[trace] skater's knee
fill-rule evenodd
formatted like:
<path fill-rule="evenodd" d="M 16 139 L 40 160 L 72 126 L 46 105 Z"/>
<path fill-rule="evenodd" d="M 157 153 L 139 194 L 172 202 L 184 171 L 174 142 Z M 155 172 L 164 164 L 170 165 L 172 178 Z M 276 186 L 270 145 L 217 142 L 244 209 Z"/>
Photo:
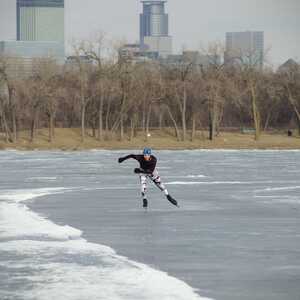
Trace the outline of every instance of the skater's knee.
<path fill-rule="evenodd" d="M 161 184 L 161 181 L 160 177 L 157 177 L 153 179 L 153 182 L 158 185 Z"/>

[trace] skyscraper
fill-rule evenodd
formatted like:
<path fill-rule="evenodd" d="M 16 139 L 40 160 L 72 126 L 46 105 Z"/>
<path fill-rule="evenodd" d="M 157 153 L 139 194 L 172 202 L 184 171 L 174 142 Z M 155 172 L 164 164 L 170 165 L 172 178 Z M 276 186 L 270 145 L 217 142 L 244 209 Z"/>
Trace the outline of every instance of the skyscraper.
<path fill-rule="evenodd" d="M 226 41 L 225 64 L 234 64 L 241 63 L 261 68 L 263 67 L 264 57 L 264 32 L 248 31 L 244 32 L 232 32 L 226 33 Z"/>
<path fill-rule="evenodd" d="M 31 76 L 35 70 L 36 60 L 40 63 L 45 60 L 54 59 L 58 64 L 63 64 L 65 59 L 64 46 L 64 0 L 14 0 L 16 7 L 16 36 L 17 40 L 0 40 L 0 56 L 5 56 L 8 64 L 8 72 L 10 77 L 22 77 Z"/>
<path fill-rule="evenodd" d="M 17 0 L 17 40 L 22 41 L 55 41 L 64 43 L 64 0 Z"/>
<path fill-rule="evenodd" d="M 143 12 L 140 16 L 140 41 L 141 47 L 143 51 L 152 52 L 157 52 L 160 56 L 165 57 L 172 53 L 172 39 L 169 35 L 168 20 L 168 14 L 165 13 L 165 5 L 166 1 L 152 0 L 148 0 L 146 1 L 142 1 L 143 5 Z"/>

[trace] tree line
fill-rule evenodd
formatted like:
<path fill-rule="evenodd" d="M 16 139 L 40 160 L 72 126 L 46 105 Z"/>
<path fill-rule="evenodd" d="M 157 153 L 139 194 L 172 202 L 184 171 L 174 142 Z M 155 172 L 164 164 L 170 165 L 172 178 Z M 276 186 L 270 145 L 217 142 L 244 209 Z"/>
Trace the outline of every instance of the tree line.
<path fill-rule="evenodd" d="M 285 129 L 295 125 L 300 132 L 300 65 L 294 64 L 279 71 L 268 68 L 261 69 L 242 62 L 229 67 L 215 58 L 219 50 L 216 46 L 210 53 L 211 61 L 205 66 L 186 60 L 168 64 L 157 61 L 151 61 L 140 63 L 133 63 L 130 59 L 119 57 L 117 51 L 103 55 L 104 44 L 99 40 L 97 43 L 82 43 L 75 47 L 72 62 L 63 66 L 57 65 L 53 59 L 38 59 L 34 61 L 34 71 L 31 76 L 23 77 L 10 76 L 8 70 L 8 57 L 0 57 L 0 126 L 2 135 L 6 142 L 17 142 L 21 131 L 30 130 L 30 140 L 34 142 L 39 128 L 49 128 L 49 143 L 55 139 L 55 128 L 81 128 L 81 135 L 83 143 L 88 131 L 98 141 L 133 139 L 139 132 L 143 132 L 146 140 L 151 129 L 173 128 L 174 136 L 178 141 L 194 140 L 198 130 L 208 131 L 210 141 L 224 129 L 253 128 L 255 139 L 259 139 L 262 132 L 272 128 Z M 88 58 L 88 62 L 82 58 Z"/>

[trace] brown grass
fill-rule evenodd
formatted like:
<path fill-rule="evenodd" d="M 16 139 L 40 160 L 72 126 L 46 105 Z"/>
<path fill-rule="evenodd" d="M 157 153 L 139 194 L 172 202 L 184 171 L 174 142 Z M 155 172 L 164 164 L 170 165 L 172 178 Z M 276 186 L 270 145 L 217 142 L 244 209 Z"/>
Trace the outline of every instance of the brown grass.
<path fill-rule="evenodd" d="M 80 129 L 57 128 L 55 131 L 55 138 L 53 142 L 49 144 L 48 137 L 48 129 L 39 129 L 35 143 L 30 143 L 29 136 L 29 132 L 21 132 L 18 143 L 14 144 L 10 143 L 5 143 L 3 137 L 0 140 L 0 149 L 7 149 L 32 150 L 36 149 L 43 150 L 57 149 L 64 150 L 106 149 L 140 149 L 147 146 L 157 149 L 234 149 L 300 149 L 300 136 L 289 137 L 285 134 L 275 133 L 277 134 L 262 134 L 259 141 L 255 141 L 253 134 L 243 134 L 234 132 L 223 132 L 213 141 L 209 141 L 206 132 L 198 132 L 195 141 L 178 142 L 174 136 L 172 131 L 168 130 L 158 131 L 160 130 L 153 130 L 149 139 L 146 142 L 142 133 L 140 133 L 131 141 L 127 138 L 123 141 L 111 140 L 107 140 L 100 142 L 91 136 L 91 132 L 88 133 L 83 144 L 81 141 Z"/>

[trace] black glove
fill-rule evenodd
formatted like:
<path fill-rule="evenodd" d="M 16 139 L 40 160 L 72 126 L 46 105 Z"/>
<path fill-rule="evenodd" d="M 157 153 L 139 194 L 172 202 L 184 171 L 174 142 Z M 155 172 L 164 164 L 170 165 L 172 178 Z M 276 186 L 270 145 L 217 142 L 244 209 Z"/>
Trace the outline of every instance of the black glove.
<path fill-rule="evenodd" d="M 138 168 L 135 168 L 134 171 L 134 173 L 138 174 L 143 173 L 144 173 L 142 169 Z"/>
<path fill-rule="evenodd" d="M 123 159 L 122 157 L 118 159 L 118 162 L 121 163 L 124 161 L 124 157 Z"/>

